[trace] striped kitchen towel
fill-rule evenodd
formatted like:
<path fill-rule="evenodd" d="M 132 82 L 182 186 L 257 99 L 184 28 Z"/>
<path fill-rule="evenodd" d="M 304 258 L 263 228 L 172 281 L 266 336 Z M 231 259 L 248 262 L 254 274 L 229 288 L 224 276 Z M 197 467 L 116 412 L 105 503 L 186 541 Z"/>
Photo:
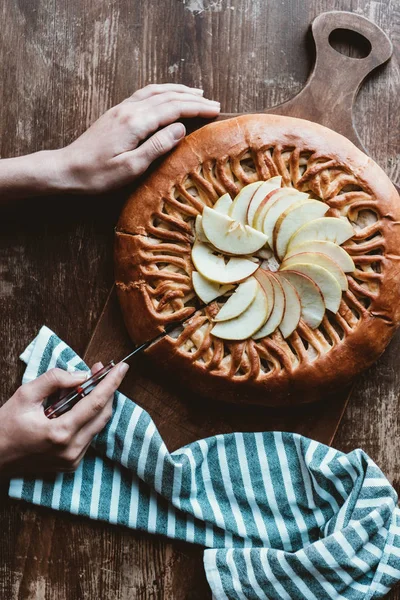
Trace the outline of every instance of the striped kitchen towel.
<path fill-rule="evenodd" d="M 58 475 L 44 479 L 12 479 L 8 493 L 11 497 L 84 516 L 203 545 L 205 571 L 214 597 L 218 600 L 235 599 L 311 600 L 338 599 L 356 600 L 382 598 L 400 578 L 400 512 L 395 491 L 373 461 L 361 449 L 345 454 L 299 435 L 273 432 L 227 434 L 201 440 L 169 453 L 149 414 L 118 392 L 114 400 L 114 414 L 107 427 L 94 440 L 91 448 L 75 473 Z M 87 368 L 80 358 L 50 330 L 44 327 L 21 357 L 27 364 L 24 383 L 55 366 L 70 370 Z"/>

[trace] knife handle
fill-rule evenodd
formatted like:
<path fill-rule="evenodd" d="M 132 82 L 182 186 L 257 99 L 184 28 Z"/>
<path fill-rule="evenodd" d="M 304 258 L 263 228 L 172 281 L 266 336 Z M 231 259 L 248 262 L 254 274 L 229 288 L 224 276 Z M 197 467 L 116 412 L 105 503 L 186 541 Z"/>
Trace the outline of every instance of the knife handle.
<path fill-rule="evenodd" d="M 50 419 L 56 418 L 69 410 L 78 402 L 93 391 L 100 381 L 102 381 L 105 377 L 115 365 L 114 361 L 110 361 L 109 363 L 90 377 L 83 383 L 69 391 L 65 392 L 58 392 L 50 396 L 47 401 L 49 405 L 44 410 L 45 415 Z"/>

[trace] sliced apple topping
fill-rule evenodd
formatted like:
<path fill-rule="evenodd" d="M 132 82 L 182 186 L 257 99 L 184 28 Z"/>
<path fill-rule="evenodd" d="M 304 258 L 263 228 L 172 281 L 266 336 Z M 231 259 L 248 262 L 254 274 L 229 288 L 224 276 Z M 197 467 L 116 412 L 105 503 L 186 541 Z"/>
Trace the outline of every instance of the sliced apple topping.
<path fill-rule="evenodd" d="M 257 227 L 267 235 L 269 242 L 272 248 L 272 236 L 275 225 L 282 214 L 291 206 L 298 203 L 301 200 L 308 200 L 308 194 L 300 192 L 293 188 L 282 188 L 281 190 L 275 191 L 269 201 L 266 205 L 264 211 L 262 208 L 257 221 Z"/>
<path fill-rule="evenodd" d="M 267 297 L 261 285 L 257 281 L 257 291 L 254 299 L 246 311 L 237 317 L 229 320 L 217 323 L 210 332 L 216 337 L 228 340 L 244 340 L 251 337 L 264 323 L 267 317 L 268 311 L 268 302 Z"/>
<path fill-rule="evenodd" d="M 275 225 L 273 232 L 273 238 L 274 250 L 280 261 L 284 258 L 289 241 L 296 231 L 305 224 L 318 218 L 323 216 L 330 207 L 321 201 L 311 200 L 302 200 L 293 205 L 281 214 Z"/>
<path fill-rule="evenodd" d="M 311 241 L 307 241 L 293 247 L 285 256 L 285 261 L 294 255 L 300 253 L 311 253 L 324 254 L 336 263 L 344 273 L 353 272 L 355 268 L 354 262 L 348 253 L 344 249 L 333 242 L 324 240 L 315 240 Z"/>
<path fill-rule="evenodd" d="M 296 264 L 314 264 L 324 268 L 334 277 L 342 290 L 345 291 L 348 289 L 348 281 L 343 271 L 336 262 L 326 255 L 318 252 L 300 252 L 289 257 L 285 256 L 285 260 L 281 265 L 281 269 L 288 268 Z M 344 252 L 340 247 L 336 246 L 338 248 Z"/>
<path fill-rule="evenodd" d="M 254 195 L 257 191 L 263 184 L 262 180 L 249 184 L 242 188 L 234 199 L 232 204 L 229 210 L 229 215 L 233 220 L 237 221 L 243 225 L 246 224 L 247 211 L 250 203 Z"/>
<path fill-rule="evenodd" d="M 195 231 L 196 239 L 199 241 L 206 243 L 208 242 L 208 240 L 205 235 L 202 224 L 202 217 L 198 214 L 195 221 Z"/>
<path fill-rule="evenodd" d="M 193 287 L 195 292 L 202 302 L 209 303 L 220 295 L 219 292 L 221 286 L 219 283 L 213 282 L 207 279 L 198 272 L 193 270 L 192 275 L 192 281 Z"/>
<path fill-rule="evenodd" d="M 212 208 L 206 206 L 195 221 L 195 242 L 192 249 L 192 261 L 197 270 L 192 272 L 192 282 L 195 293 L 206 304 L 221 296 L 238 284 L 236 291 L 229 296 L 215 317 L 211 332 L 214 336 L 228 340 L 260 339 L 270 335 L 279 328 L 284 339 L 290 337 L 298 326 L 301 317 L 311 328 L 319 327 L 326 310 L 338 312 L 343 291 L 348 289 L 346 273 L 355 270 L 354 261 L 340 245 L 353 236 L 354 230 L 346 218 L 324 217 L 330 206 L 323 201 L 311 199 L 308 194 L 289 187 L 281 188 L 282 176 L 275 176 L 266 181 L 258 181 L 243 187 L 233 200 L 228 193 L 220 197 Z"/>
<path fill-rule="evenodd" d="M 263 269 L 259 269 L 254 276 L 263 289 L 266 295 L 268 303 L 268 309 L 266 317 L 266 321 L 269 318 L 274 307 L 275 299 L 275 292 L 271 274 L 267 271 Z"/>
<path fill-rule="evenodd" d="M 282 272 L 288 269 L 290 269 L 307 276 L 317 285 L 323 297 L 325 307 L 335 313 L 339 310 L 342 294 L 341 289 L 337 281 L 328 270 L 315 264 L 298 264 L 300 263 L 284 268 Z"/>
<path fill-rule="evenodd" d="M 284 277 L 279 280 L 283 289 L 285 300 L 285 308 L 282 319 L 279 326 L 280 331 L 285 339 L 289 337 L 294 332 L 297 327 L 301 317 L 301 305 L 300 298 L 294 286 Z"/>
<path fill-rule="evenodd" d="M 258 263 L 243 257 L 232 257 L 226 263 L 222 256 L 215 254 L 215 251 L 207 244 L 196 241 L 193 246 L 192 251 L 192 260 L 198 272 L 207 279 L 221 284 L 225 284 L 241 282 L 254 273 L 259 267 Z"/>
<path fill-rule="evenodd" d="M 275 176 L 264 182 L 256 191 L 251 199 L 247 210 L 247 214 L 246 219 L 248 225 L 253 226 L 253 220 L 256 213 L 258 209 L 262 202 L 266 201 L 267 197 L 273 191 L 280 188 L 282 179 L 281 176 Z"/>
<path fill-rule="evenodd" d="M 217 248 L 221 251 L 237 255 L 252 254 L 264 246 L 267 241 L 267 237 L 262 233 L 227 216 L 223 215 L 206 206 L 203 211 L 202 224 L 204 232 L 208 240 Z"/>
<path fill-rule="evenodd" d="M 269 192 L 263 199 L 255 211 L 254 215 L 252 219 L 252 224 L 251 226 L 258 230 L 263 231 L 263 227 L 264 217 L 268 209 L 270 204 L 275 196 L 275 194 L 281 192 L 281 188 L 275 189 Z"/>
<path fill-rule="evenodd" d="M 202 302 L 206 304 L 217 298 L 221 296 L 234 287 L 235 286 L 227 284 L 225 285 L 220 285 L 219 283 L 213 282 L 207 279 L 197 271 L 192 271 L 192 281 L 193 287 L 195 292 Z"/>
<path fill-rule="evenodd" d="M 229 194 L 227 193 L 226 193 L 218 199 L 216 203 L 214 204 L 213 209 L 222 214 L 227 215 L 228 215 L 233 202 Z"/>
<path fill-rule="evenodd" d="M 294 271 L 281 271 L 279 275 L 291 283 L 298 293 L 301 305 L 301 315 L 306 324 L 307 324 L 314 329 L 319 326 L 325 313 L 325 306 L 322 294 L 319 288 L 310 277 L 292 270 Z"/>
<path fill-rule="evenodd" d="M 265 323 L 252 337 L 257 340 L 272 334 L 280 325 L 284 314 L 286 301 L 283 289 L 280 280 L 271 273 L 260 269 L 257 273 L 257 277 L 260 282 L 258 275 L 262 272 L 266 274 L 265 275 L 269 280 L 272 286 L 273 294 L 273 305 L 270 314 Z"/>
<path fill-rule="evenodd" d="M 289 242 L 288 247 L 289 253 L 295 247 L 305 242 L 320 240 L 333 242 L 339 246 L 354 235 L 354 231 L 353 228 L 348 221 L 340 218 L 330 217 L 323 217 L 310 222 L 302 226 L 292 237 Z"/>
<path fill-rule="evenodd" d="M 254 277 L 250 277 L 236 288 L 235 292 L 231 295 L 215 317 L 214 322 L 223 322 L 237 317 L 245 311 L 254 300 L 258 287 L 257 279 Z"/>

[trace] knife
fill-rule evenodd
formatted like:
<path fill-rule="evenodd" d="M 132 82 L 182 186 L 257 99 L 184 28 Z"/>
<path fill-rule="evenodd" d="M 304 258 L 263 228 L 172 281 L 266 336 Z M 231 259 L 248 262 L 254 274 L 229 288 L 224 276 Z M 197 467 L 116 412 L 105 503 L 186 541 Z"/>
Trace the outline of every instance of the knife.
<path fill-rule="evenodd" d="M 66 393 L 62 392 L 60 397 L 58 394 L 50 396 L 46 401 L 47 406 L 44 411 L 45 415 L 50 419 L 56 418 L 69 410 L 78 402 L 83 398 L 92 392 L 95 388 L 106 376 L 117 363 L 126 362 L 134 356 L 144 351 L 148 348 L 162 339 L 175 329 L 193 317 L 197 311 L 206 308 L 223 296 L 221 295 L 206 304 L 202 305 L 198 308 L 190 315 L 181 320 L 175 321 L 168 324 L 164 327 L 164 331 L 152 339 L 145 342 L 138 346 L 122 360 L 116 362 L 112 360 L 105 366 L 87 379 L 86 381 Z"/>

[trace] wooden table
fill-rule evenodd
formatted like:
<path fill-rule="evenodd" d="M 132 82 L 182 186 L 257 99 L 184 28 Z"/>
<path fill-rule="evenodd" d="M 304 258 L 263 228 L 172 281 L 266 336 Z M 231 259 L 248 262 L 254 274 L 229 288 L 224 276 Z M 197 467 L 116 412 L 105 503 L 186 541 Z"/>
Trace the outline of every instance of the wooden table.
<path fill-rule="evenodd" d="M 355 120 L 361 137 L 371 154 L 395 182 L 400 180 L 399 129 L 400 101 L 400 3 L 351 0 L 282 0 L 273 3 L 260 0 L 77 0 L 53 3 L 43 0 L 1 0 L 0 74 L 0 138 L 1 158 L 68 144 L 105 110 L 148 82 L 174 81 L 204 87 L 207 95 L 221 100 L 224 111 L 252 111 L 277 104 L 293 96 L 304 85 L 312 60 L 312 46 L 308 32 L 310 21 L 321 12 L 332 9 L 352 10 L 373 20 L 387 32 L 395 46 L 392 62 L 373 76 L 363 88 L 356 105 Z M 23 368 L 16 358 L 44 322 L 80 352 L 84 351 L 113 280 L 112 254 L 113 228 L 127 190 L 96 198 L 49 198 L 4 211 L 0 223 L 1 272 L 0 301 L 2 323 L 1 368 L 2 402 L 10 396 L 19 384 Z M 9 500 L 3 487 L 0 505 L 0 599 L 118 599 L 203 600 L 210 597 L 202 568 L 201 549 L 24 505 Z M 381 466 L 395 487 L 400 488 L 400 429 L 399 406 L 400 372 L 397 359 L 400 352 L 400 333 L 380 361 L 359 380 L 334 444 L 345 452 L 361 446 Z M 399 587 L 387 597 L 400 600 Z"/>

